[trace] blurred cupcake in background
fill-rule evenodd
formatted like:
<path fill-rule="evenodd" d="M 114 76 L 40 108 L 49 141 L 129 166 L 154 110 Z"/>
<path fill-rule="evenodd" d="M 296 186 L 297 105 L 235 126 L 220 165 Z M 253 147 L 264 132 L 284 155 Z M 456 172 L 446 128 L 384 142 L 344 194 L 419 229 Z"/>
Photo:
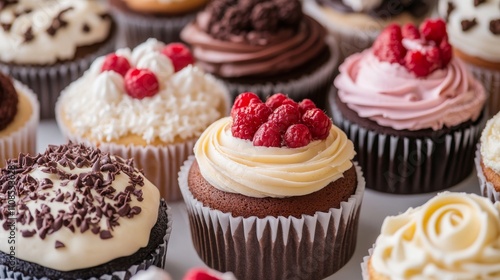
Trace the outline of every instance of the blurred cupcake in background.
<path fill-rule="evenodd" d="M 439 1 L 439 14 L 446 20 L 450 43 L 454 46 L 454 53 L 465 62 L 472 72 L 484 85 L 489 94 L 488 104 L 490 117 L 500 111 L 500 47 L 500 4 L 500 0 L 477 1 L 469 0 L 465 1 L 445 0 Z"/>
<path fill-rule="evenodd" d="M 380 32 L 390 23 L 396 23 L 400 24 L 411 23 L 419 24 L 424 18 L 430 15 L 435 4 L 433 0 L 412 0 L 408 1 L 398 0 L 304 0 L 304 9 L 305 13 L 313 17 L 326 27 L 337 39 L 342 60 L 346 57 L 354 53 L 359 52 L 370 47 Z"/>
<path fill-rule="evenodd" d="M 475 160 L 480 190 L 483 196 L 487 197 L 493 201 L 500 201 L 500 113 L 498 113 L 488 121 L 481 135 L 480 143 L 476 152 L 476 156 Z"/>
<path fill-rule="evenodd" d="M 166 43 L 172 42 L 176 42 L 180 40 L 179 33 L 185 25 L 194 19 L 196 12 L 204 7 L 210 0 L 112 0 L 108 0 L 111 9 L 118 22 L 121 37 L 127 47 L 133 48 L 150 38 L 155 38 Z"/>
<path fill-rule="evenodd" d="M 299 101 L 304 98 L 312 99 L 320 107 L 324 107 L 326 94 L 338 62 L 338 53 L 336 43 L 332 38 L 327 36 L 326 31 L 318 22 L 303 14 L 300 1 L 296 0 L 214 0 L 203 11 L 198 14 L 195 20 L 183 29 L 180 37 L 192 46 L 194 55 L 199 65 L 208 72 L 219 78 L 228 86 L 233 98 L 244 91 L 251 91 L 264 98 L 278 92 L 286 92 L 292 99 Z"/>
<path fill-rule="evenodd" d="M 38 95 L 41 106 L 41 117 L 46 118 L 54 117 L 54 105 L 61 90 L 83 74 L 89 67 L 93 60 L 99 56 L 112 51 L 115 46 L 115 36 L 113 20 L 109 15 L 105 6 L 101 1 L 93 0 L 54 0 L 42 1 L 21 0 L 17 1 L 0 1 L 0 70 L 11 75 L 15 79 L 20 81 L 32 89 Z"/>
<path fill-rule="evenodd" d="M 192 64 L 193 58 L 187 46 L 177 43 L 165 44 L 154 39 L 150 39 L 133 50 L 125 48 L 103 57 L 97 59 L 86 73 L 62 92 L 56 107 L 56 115 L 59 126 L 65 136 L 74 141 L 87 143 L 100 149 L 125 158 L 133 158 L 139 169 L 143 170 L 146 177 L 160 189 L 162 196 L 168 200 L 174 200 L 182 198 L 177 186 L 177 174 L 182 163 L 191 154 L 195 142 L 202 132 L 213 122 L 227 114 L 229 106 L 229 95 L 225 87 L 213 77 Z"/>

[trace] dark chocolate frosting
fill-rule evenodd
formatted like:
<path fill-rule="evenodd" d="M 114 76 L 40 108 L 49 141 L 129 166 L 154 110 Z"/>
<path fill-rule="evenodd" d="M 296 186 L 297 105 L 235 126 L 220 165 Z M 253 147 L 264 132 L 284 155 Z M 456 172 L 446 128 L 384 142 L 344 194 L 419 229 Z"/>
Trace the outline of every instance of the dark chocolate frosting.
<path fill-rule="evenodd" d="M 386 18 L 392 16 L 396 16 L 401 14 L 407 12 L 416 17 L 420 17 L 424 16 L 429 13 L 432 5 L 432 0 L 383 0 L 380 6 L 366 12 L 370 15 L 376 18 Z M 344 4 L 342 0 L 315 0 L 322 5 L 327 6 L 340 12 L 347 13 L 352 13 L 354 12 L 352 8 Z"/>
<path fill-rule="evenodd" d="M 11 79 L 7 76 L 0 72 L 0 131 L 7 127 L 13 120 L 17 113 L 18 107 L 18 97 L 17 92 L 13 84 Z"/>

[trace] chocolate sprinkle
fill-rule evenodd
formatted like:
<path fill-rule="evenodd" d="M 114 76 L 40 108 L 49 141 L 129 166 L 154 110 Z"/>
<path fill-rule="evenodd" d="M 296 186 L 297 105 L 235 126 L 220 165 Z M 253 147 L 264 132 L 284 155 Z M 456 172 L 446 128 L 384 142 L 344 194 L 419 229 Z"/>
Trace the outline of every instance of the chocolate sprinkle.
<path fill-rule="evenodd" d="M 462 29 L 464 32 L 469 30 L 478 24 L 476 18 L 471 19 L 473 20 L 462 20 L 461 23 Z"/>
<path fill-rule="evenodd" d="M 65 8 L 67 9 L 62 10 L 54 17 L 50 26 L 47 30 L 47 33 L 52 36 L 54 36 L 57 32 L 58 30 L 67 26 L 68 24 L 68 22 L 62 19 L 62 16 L 67 12 L 75 8 L 71 7 Z"/>
<path fill-rule="evenodd" d="M 491 21 L 490 22 L 489 28 L 491 32 L 495 35 L 500 35 L 500 19 L 496 19 Z"/>
<path fill-rule="evenodd" d="M 100 234 L 100 238 L 103 239 L 109 239 L 113 237 L 110 232 L 111 231 L 105 230 L 103 231 L 101 231 Z"/>
<path fill-rule="evenodd" d="M 65 246 L 65 244 L 61 242 L 56 240 L 55 244 L 55 248 L 57 249 L 66 247 Z"/>
<path fill-rule="evenodd" d="M 89 33 L 91 30 L 90 26 L 86 23 L 84 23 L 84 25 L 82 27 L 82 31 L 85 33 Z M 77 162 L 77 167 L 79 167 L 78 164 Z"/>
<path fill-rule="evenodd" d="M 25 32 L 24 35 L 24 42 L 26 43 L 32 41 L 34 38 L 34 36 L 31 25 Z"/>

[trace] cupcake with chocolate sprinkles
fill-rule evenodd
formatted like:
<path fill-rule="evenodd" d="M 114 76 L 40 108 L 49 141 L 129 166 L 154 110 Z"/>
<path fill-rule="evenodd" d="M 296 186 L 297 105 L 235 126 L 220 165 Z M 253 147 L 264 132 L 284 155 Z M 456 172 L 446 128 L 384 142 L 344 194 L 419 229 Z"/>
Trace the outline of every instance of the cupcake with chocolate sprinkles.
<path fill-rule="evenodd" d="M 156 187 L 143 176 L 134 166 L 133 160 L 125 160 L 86 146 L 70 143 L 66 145 L 48 147 L 44 153 L 35 156 L 20 154 L 18 158 L 9 160 L 7 167 L 0 170 L 0 240 L 5 241 L 0 243 L 0 277 L 19 280 L 34 279 L 130 279 L 132 275 L 151 266 L 164 267 L 167 244 L 171 229 L 171 221 L 166 203 L 162 200 Z"/>

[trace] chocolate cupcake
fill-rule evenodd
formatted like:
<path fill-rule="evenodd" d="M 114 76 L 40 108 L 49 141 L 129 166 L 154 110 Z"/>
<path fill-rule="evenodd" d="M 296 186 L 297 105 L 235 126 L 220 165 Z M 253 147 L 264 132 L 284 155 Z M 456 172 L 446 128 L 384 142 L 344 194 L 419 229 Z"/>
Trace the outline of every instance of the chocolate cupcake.
<path fill-rule="evenodd" d="M 339 270 L 352 256 L 356 242 L 358 219 L 365 183 L 360 168 L 351 161 L 355 154 L 352 143 L 340 129 L 332 125 L 330 119 L 309 100 L 297 103 L 280 95 L 273 95 L 263 104 L 254 93 L 244 93 L 237 98 L 233 107 L 232 116 L 218 120 L 205 131 L 195 145 L 193 157 L 186 161 L 179 174 L 179 183 L 187 207 L 194 246 L 200 257 L 208 266 L 220 271 L 232 271 L 238 279 L 322 279 Z"/>
<path fill-rule="evenodd" d="M 484 88 L 479 81 L 475 79 L 461 60 L 453 56 L 451 45 L 447 42 L 445 23 L 441 20 L 426 20 L 420 27 L 420 31 L 414 26 L 406 26 L 402 29 L 397 25 L 392 25 L 385 29 L 377 39 L 372 48 L 348 57 L 340 67 L 340 73 L 335 80 L 335 86 L 330 94 L 331 110 L 334 122 L 348 134 L 355 143 L 357 157 L 365 173 L 368 187 L 379 191 L 402 194 L 432 192 L 450 187 L 465 179 L 472 170 L 475 147 L 486 118 L 483 108 L 486 97 Z"/>
<path fill-rule="evenodd" d="M 184 28 L 180 37 L 192 46 L 194 55 L 200 66 L 208 72 L 213 74 L 225 82 L 234 98 L 240 93 L 248 90 L 256 93 L 263 98 L 278 92 L 285 92 L 296 101 L 306 98 L 312 99 L 319 106 L 324 107 L 326 94 L 338 61 L 338 53 L 335 41 L 326 35 L 326 31 L 319 23 L 302 13 L 301 5 L 298 0 L 233 1 L 232 1 L 216 0 L 208 5 L 206 9 L 198 14 L 195 21 Z"/>
<path fill-rule="evenodd" d="M 164 267 L 167 244 L 171 229 L 171 218 L 168 214 L 165 202 L 161 200 L 157 188 L 152 184 L 134 167 L 133 160 L 125 160 L 82 145 L 70 143 L 62 146 L 49 146 L 43 154 L 33 155 L 20 154 L 18 158 L 9 160 L 7 167 L 0 170 L 0 224 L 0 238 L 5 241 L 0 244 L 0 277 L 19 280 L 36 279 L 128 279 L 138 271 L 145 269 L 152 265 Z"/>
<path fill-rule="evenodd" d="M 60 0 L 38 1 L 21 0 L 17 1 L 0 1 L 0 70 L 25 84 L 36 92 L 41 104 L 41 114 L 42 118 L 54 117 L 54 106 L 60 91 L 84 72 L 95 58 L 114 49 L 115 39 L 112 19 L 108 14 L 105 7 L 100 1 L 90 0 Z"/>

